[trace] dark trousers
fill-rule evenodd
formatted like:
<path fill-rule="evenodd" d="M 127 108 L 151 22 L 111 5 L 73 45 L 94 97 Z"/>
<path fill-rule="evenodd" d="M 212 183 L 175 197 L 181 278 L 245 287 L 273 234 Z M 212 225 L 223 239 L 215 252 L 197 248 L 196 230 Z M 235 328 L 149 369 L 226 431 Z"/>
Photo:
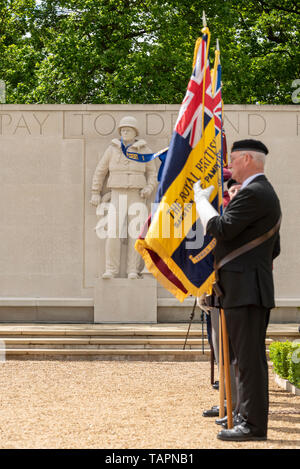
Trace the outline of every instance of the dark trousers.
<path fill-rule="evenodd" d="M 251 429 L 256 436 L 267 436 L 268 411 L 269 402 L 268 397 L 268 369 L 265 346 L 266 331 L 270 313 L 268 309 L 254 305 L 224 309 L 229 339 L 236 359 L 239 372 L 239 383 L 240 413 Z"/>

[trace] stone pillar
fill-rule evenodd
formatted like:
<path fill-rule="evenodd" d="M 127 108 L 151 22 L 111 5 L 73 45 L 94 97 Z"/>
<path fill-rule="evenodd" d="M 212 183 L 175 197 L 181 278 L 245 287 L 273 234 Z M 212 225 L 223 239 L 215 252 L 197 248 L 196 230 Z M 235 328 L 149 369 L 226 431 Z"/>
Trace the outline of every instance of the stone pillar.
<path fill-rule="evenodd" d="M 103 279 L 101 278 L 96 279 L 95 290 L 94 323 L 157 323 L 157 288 L 156 279 L 147 275 L 141 278 L 135 280 L 124 278 Z"/>

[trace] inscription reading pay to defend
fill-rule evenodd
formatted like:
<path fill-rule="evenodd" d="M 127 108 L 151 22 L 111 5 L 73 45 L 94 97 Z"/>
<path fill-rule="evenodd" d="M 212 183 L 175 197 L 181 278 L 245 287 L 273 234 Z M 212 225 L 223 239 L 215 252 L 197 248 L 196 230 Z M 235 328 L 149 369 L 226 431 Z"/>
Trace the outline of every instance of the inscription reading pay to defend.
<path fill-rule="evenodd" d="M 66 126 L 66 131 L 65 136 L 71 138 L 95 137 L 98 136 L 106 137 L 110 136 L 117 131 L 117 126 L 120 116 L 114 113 L 104 112 L 93 113 L 85 112 L 66 112 L 65 118 Z M 272 114 L 258 112 L 239 112 L 225 111 L 225 117 L 224 124 L 226 132 L 238 136 L 239 134 L 248 135 L 252 137 L 259 137 L 264 135 L 268 132 L 273 132 L 273 123 Z M 165 136 L 170 138 L 172 134 L 176 120 L 177 113 L 169 111 L 161 112 L 149 112 L 145 111 L 137 115 L 140 126 L 141 133 L 147 136 Z M 288 128 L 290 128 L 293 135 L 299 135 L 299 116 L 292 112 L 288 117 L 289 121 Z"/>
<path fill-rule="evenodd" d="M 14 136 L 18 137 L 35 136 L 45 136 L 50 133 L 68 138 L 109 137 L 117 132 L 117 124 L 121 113 L 97 112 L 79 112 L 60 109 L 54 109 L 49 112 L 41 110 L 31 111 L 10 111 L 3 105 L 0 112 L 0 136 Z M 224 123 L 226 132 L 230 135 L 235 136 L 247 134 L 251 137 L 259 137 L 271 132 L 276 124 L 276 113 L 264 114 L 257 112 L 233 112 L 225 110 L 225 118 Z M 147 136 L 164 136 L 170 138 L 173 130 L 176 119 L 177 113 L 173 111 L 157 112 L 145 112 L 140 113 L 139 118 L 141 125 L 141 132 Z M 300 115 L 296 112 L 283 114 L 286 120 L 285 129 L 289 129 L 290 136 L 300 136 Z M 275 119 L 273 124 L 273 114 Z"/>

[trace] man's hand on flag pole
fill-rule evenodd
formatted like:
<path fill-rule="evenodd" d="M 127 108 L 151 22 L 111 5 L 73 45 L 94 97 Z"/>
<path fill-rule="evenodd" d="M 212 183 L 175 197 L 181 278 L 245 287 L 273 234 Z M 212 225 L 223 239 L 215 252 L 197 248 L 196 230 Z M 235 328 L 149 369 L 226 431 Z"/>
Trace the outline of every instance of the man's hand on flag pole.
<path fill-rule="evenodd" d="M 197 297 L 197 303 L 198 307 L 202 310 L 207 314 L 211 313 L 212 307 L 208 306 L 205 301 L 206 295 L 206 293 L 205 293 L 199 297 Z"/>
<path fill-rule="evenodd" d="M 196 206 L 197 211 L 204 230 L 204 236 L 206 233 L 206 227 L 209 220 L 214 217 L 220 215 L 215 209 L 209 202 L 210 196 L 214 189 L 214 186 L 210 186 L 206 189 L 202 189 L 201 186 L 200 181 L 198 181 L 193 185 L 194 193 L 194 199 Z"/>

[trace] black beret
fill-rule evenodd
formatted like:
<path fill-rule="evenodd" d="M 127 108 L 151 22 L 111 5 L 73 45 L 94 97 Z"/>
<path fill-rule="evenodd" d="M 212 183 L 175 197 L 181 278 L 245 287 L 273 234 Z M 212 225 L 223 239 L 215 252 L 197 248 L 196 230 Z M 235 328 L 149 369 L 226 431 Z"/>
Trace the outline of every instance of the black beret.
<path fill-rule="evenodd" d="M 231 152 L 238 151 L 254 151 L 261 152 L 267 155 L 268 154 L 268 150 L 266 146 L 260 141 L 252 139 L 244 139 L 246 140 L 242 140 L 234 142 L 231 149 Z"/>

